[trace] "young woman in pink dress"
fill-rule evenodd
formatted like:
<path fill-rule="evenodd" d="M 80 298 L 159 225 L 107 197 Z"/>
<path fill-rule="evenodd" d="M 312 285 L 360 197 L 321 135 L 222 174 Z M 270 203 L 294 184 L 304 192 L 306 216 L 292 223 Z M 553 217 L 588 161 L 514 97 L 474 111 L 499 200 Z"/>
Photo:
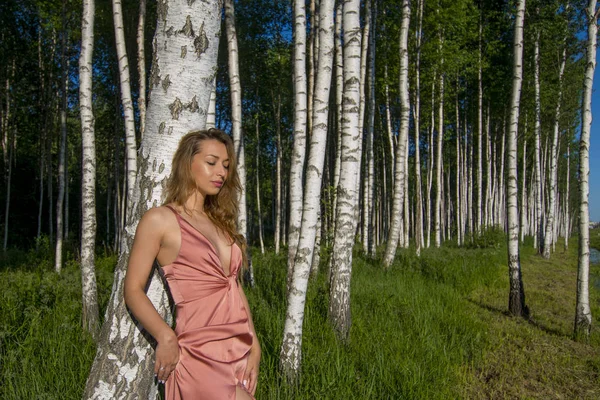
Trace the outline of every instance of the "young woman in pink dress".
<path fill-rule="evenodd" d="M 238 275 L 245 261 L 245 241 L 235 228 L 238 207 L 237 198 L 240 187 L 232 138 L 220 130 L 193 131 L 182 138 L 173 159 L 171 175 L 167 184 L 165 205 L 147 211 L 139 222 L 130 255 L 124 287 L 125 301 L 133 315 L 157 341 L 155 367 L 154 371 L 158 380 L 165 385 L 166 400 L 191 400 L 252 399 L 256 389 L 261 352 L 244 292 L 238 281 Z M 164 322 L 146 295 L 145 288 L 155 260 L 160 264 L 176 307 L 176 325 L 174 330 Z"/>

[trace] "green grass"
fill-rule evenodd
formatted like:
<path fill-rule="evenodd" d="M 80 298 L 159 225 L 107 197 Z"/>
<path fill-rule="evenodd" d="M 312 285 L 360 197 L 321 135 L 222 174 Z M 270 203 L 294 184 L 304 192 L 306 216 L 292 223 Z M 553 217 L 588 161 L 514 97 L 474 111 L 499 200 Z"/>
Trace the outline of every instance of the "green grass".
<path fill-rule="evenodd" d="M 530 240 L 522 248 L 523 281 L 532 319 L 528 321 L 507 316 L 508 282 L 505 245 L 494 231 L 468 249 L 457 248 L 449 244 L 441 249 L 427 249 L 417 258 L 412 249 L 400 250 L 394 265 L 386 272 L 377 261 L 355 256 L 351 294 L 352 325 L 348 343 L 338 341 L 327 319 L 328 290 L 325 270 L 310 283 L 304 324 L 302 374 L 295 386 L 287 385 L 277 369 L 285 315 L 286 255 L 255 254 L 253 258 L 257 285 L 255 289 L 246 289 L 263 352 L 257 399 L 340 399 L 557 398 L 600 398 L 600 331 L 595 325 L 588 343 L 572 341 L 577 257 L 577 239 L 571 240 L 569 252 L 564 252 L 561 241 L 549 262 L 536 255 Z M 0 260 L 0 399 L 80 399 L 95 350 L 93 340 L 81 330 L 80 272 L 75 262 L 69 261 L 60 276 L 52 271 L 51 263 L 38 253 L 14 252 Z M 110 294 L 114 256 L 98 259 L 100 302 L 103 309 Z M 591 291 L 592 313 L 600 316 L 600 289 L 596 285 Z M 600 247 L 600 232 L 592 230 L 592 246 Z M 591 282 L 600 280 L 600 268 L 593 265 Z"/>

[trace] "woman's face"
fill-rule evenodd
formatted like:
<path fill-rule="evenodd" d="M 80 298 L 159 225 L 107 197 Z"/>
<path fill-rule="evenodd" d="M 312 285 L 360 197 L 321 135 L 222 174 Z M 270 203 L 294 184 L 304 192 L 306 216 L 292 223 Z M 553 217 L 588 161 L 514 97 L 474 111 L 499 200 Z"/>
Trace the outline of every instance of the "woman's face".
<path fill-rule="evenodd" d="M 223 143 L 213 139 L 210 139 L 200 142 L 200 152 L 194 155 L 191 166 L 191 171 L 196 184 L 197 190 L 205 197 L 208 195 L 214 195 L 218 194 L 227 178 L 230 162 L 226 147 Z"/>

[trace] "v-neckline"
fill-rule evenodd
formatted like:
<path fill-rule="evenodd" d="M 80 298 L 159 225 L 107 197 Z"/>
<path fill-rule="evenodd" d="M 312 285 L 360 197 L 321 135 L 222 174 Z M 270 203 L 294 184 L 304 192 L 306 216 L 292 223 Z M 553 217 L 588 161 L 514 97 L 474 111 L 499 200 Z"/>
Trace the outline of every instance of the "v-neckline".
<path fill-rule="evenodd" d="M 176 215 L 188 225 L 196 232 L 206 240 L 219 260 L 220 270 L 225 277 L 230 277 L 232 274 L 231 266 L 232 264 L 232 260 L 233 248 L 234 242 L 230 247 L 229 273 L 228 275 L 224 269 L 224 266 L 219 253 L 216 249 L 217 249 L 213 242 L 202 232 L 197 228 L 190 222 L 183 217 L 180 213 L 173 209 L 176 213 Z"/>

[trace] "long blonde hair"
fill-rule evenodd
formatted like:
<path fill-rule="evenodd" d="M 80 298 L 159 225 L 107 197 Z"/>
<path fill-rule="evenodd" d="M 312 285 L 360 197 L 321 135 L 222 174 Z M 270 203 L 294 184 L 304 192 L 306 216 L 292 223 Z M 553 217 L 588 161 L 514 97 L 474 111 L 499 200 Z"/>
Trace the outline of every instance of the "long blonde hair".
<path fill-rule="evenodd" d="M 202 142 L 206 140 L 217 140 L 225 145 L 229 159 L 229 165 L 227 177 L 221 189 L 217 195 L 207 195 L 204 202 L 204 211 L 215 226 L 231 238 L 242 250 L 244 268 L 247 264 L 246 251 L 246 242 L 243 235 L 237 231 L 236 224 L 239 209 L 238 202 L 238 194 L 242 188 L 237 170 L 237 159 L 231 137 L 221 130 L 213 128 L 208 130 L 191 131 L 182 137 L 173 158 L 171 174 L 167 182 L 165 204 L 174 203 L 183 208 L 184 212 L 190 213 L 185 204 L 188 198 L 193 195 L 197 187 L 191 172 L 191 167 L 194 156 L 201 151 Z"/>

